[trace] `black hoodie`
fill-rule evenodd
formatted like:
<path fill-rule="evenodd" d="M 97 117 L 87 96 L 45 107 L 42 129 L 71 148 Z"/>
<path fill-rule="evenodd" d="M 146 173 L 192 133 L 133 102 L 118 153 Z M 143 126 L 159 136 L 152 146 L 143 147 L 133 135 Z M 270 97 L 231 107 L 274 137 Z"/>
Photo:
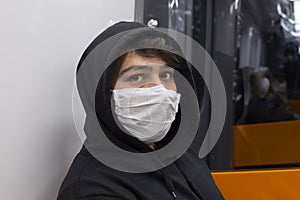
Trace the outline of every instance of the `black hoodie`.
<path fill-rule="evenodd" d="M 154 29 L 148 28 L 139 23 L 133 22 L 120 22 L 108 28 L 98 36 L 94 40 L 88 47 L 83 54 L 79 62 L 77 70 L 77 87 L 87 115 L 85 125 L 85 131 L 87 138 L 83 147 L 74 160 L 61 186 L 57 200 L 74 200 L 78 199 L 87 200 L 171 200 L 175 199 L 182 200 L 197 200 L 201 199 L 212 200 L 224 199 L 216 186 L 204 161 L 198 158 L 197 154 L 190 147 L 175 161 L 163 168 L 153 171 L 141 173 L 133 173 L 121 171 L 112 168 L 99 160 L 97 156 L 110 151 L 110 150 L 100 145 L 101 141 L 97 136 L 97 129 L 94 129 L 95 118 L 106 136 L 113 143 L 119 147 L 127 151 L 137 153 L 145 153 L 154 151 L 146 145 L 133 137 L 123 132 L 117 125 L 113 116 L 111 107 L 110 74 L 111 67 L 115 58 L 129 50 L 143 47 L 131 45 L 140 37 L 149 35 L 156 37 L 163 37 L 169 41 L 173 46 L 173 52 L 180 54 L 180 48 L 174 40 Z M 157 149 L 165 147 L 176 135 L 180 122 L 181 115 L 179 111 L 166 137 L 160 141 L 156 143 Z M 187 66 L 181 66 L 178 70 L 194 88 L 192 79 Z M 104 41 L 113 36 L 130 30 L 142 30 L 137 32 L 118 36 L 114 41 L 101 45 Z M 98 70 L 100 65 L 108 66 L 104 71 Z M 79 70 L 89 68 L 89 69 L 82 72 Z"/>

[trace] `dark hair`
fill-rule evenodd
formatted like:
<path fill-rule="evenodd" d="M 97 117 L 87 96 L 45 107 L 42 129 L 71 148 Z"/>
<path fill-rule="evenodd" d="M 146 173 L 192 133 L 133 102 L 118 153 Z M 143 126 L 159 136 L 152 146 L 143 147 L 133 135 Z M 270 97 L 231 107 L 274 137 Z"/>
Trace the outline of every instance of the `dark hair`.
<path fill-rule="evenodd" d="M 158 57 L 165 61 L 167 65 L 174 67 L 178 66 L 184 63 L 184 59 L 180 56 L 178 56 L 182 54 L 180 48 L 175 41 L 168 36 L 167 38 L 162 36 L 157 36 L 149 35 L 151 36 L 146 36 L 140 40 L 136 41 L 137 46 L 145 47 L 146 46 L 151 46 L 156 48 L 142 48 L 134 50 L 139 56 L 144 57 Z"/>

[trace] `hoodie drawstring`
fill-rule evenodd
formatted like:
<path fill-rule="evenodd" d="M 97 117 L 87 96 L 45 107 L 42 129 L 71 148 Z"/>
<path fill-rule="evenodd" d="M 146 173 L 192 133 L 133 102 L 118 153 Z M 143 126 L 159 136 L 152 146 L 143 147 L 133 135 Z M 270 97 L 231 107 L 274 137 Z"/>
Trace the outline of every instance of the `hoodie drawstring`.
<path fill-rule="evenodd" d="M 165 168 L 160 170 L 162 171 L 161 172 L 163 176 L 165 183 L 169 192 L 170 192 L 174 199 L 178 198 L 177 197 L 175 191 L 175 189 L 172 179 L 170 178 L 168 170 Z"/>

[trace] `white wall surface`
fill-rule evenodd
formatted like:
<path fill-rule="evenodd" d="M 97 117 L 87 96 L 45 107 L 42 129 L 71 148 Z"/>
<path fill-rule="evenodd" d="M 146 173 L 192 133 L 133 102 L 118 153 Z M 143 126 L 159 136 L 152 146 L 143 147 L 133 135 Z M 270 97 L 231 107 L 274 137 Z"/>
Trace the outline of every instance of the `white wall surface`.
<path fill-rule="evenodd" d="M 57 190 L 67 170 L 67 161 L 72 159 L 82 144 L 77 136 L 72 116 L 72 90 L 76 65 L 82 52 L 94 37 L 112 22 L 123 20 L 133 20 L 134 10 L 134 0 L 29 0 L 23 1 L 11 0 L 7 1 L 1 0 L 0 13 L 0 55 L 1 59 L 0 88 L 1 94 L 0 99 L 0 131 L 1 135 L 0 144 L 0 199 L 7 200 L 51 200 L 56 199 Z"/>

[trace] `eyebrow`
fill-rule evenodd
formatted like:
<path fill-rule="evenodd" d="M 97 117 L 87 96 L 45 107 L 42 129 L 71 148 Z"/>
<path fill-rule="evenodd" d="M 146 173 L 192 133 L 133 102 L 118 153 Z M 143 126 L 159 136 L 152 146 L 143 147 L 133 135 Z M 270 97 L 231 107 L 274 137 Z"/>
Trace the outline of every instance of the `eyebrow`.
<path fill-rule="evenodd" d="M 134 66 L 129 66 L 129 67 L 125 69 L 120 72 L 119 77 L 120 77 L 129 71 L 135 70 L 133 71 L 143 70 L 152 71 L 152 66 L 148 65 L 132 65 Z M 174 69 L 173 68 L 166 65 L 161 65 L 161 69 L 166 69 L 170 68 Z"/>
<path fill-rule="evenodd" d="M 120 72 L 119 77 L 128 72 L 129 71 L 133 71 L 131 70 L 135 71 L 142 70 L 146 70 L 151 71 L 152 69 L 152 67 L 147 65 L 133 65 L 131 66 L 130 66 Z"/>
<path fill-rule="evenodd" d="M 129 67 L 128 67 L 120 72 L 119 77 L 126 73 L 126 72 L 134 70 L 135 71 L 142 70 L 146 70 L 150 71 L 152 70 L 151 66 L 147 65 L 133 65 Z"/>

